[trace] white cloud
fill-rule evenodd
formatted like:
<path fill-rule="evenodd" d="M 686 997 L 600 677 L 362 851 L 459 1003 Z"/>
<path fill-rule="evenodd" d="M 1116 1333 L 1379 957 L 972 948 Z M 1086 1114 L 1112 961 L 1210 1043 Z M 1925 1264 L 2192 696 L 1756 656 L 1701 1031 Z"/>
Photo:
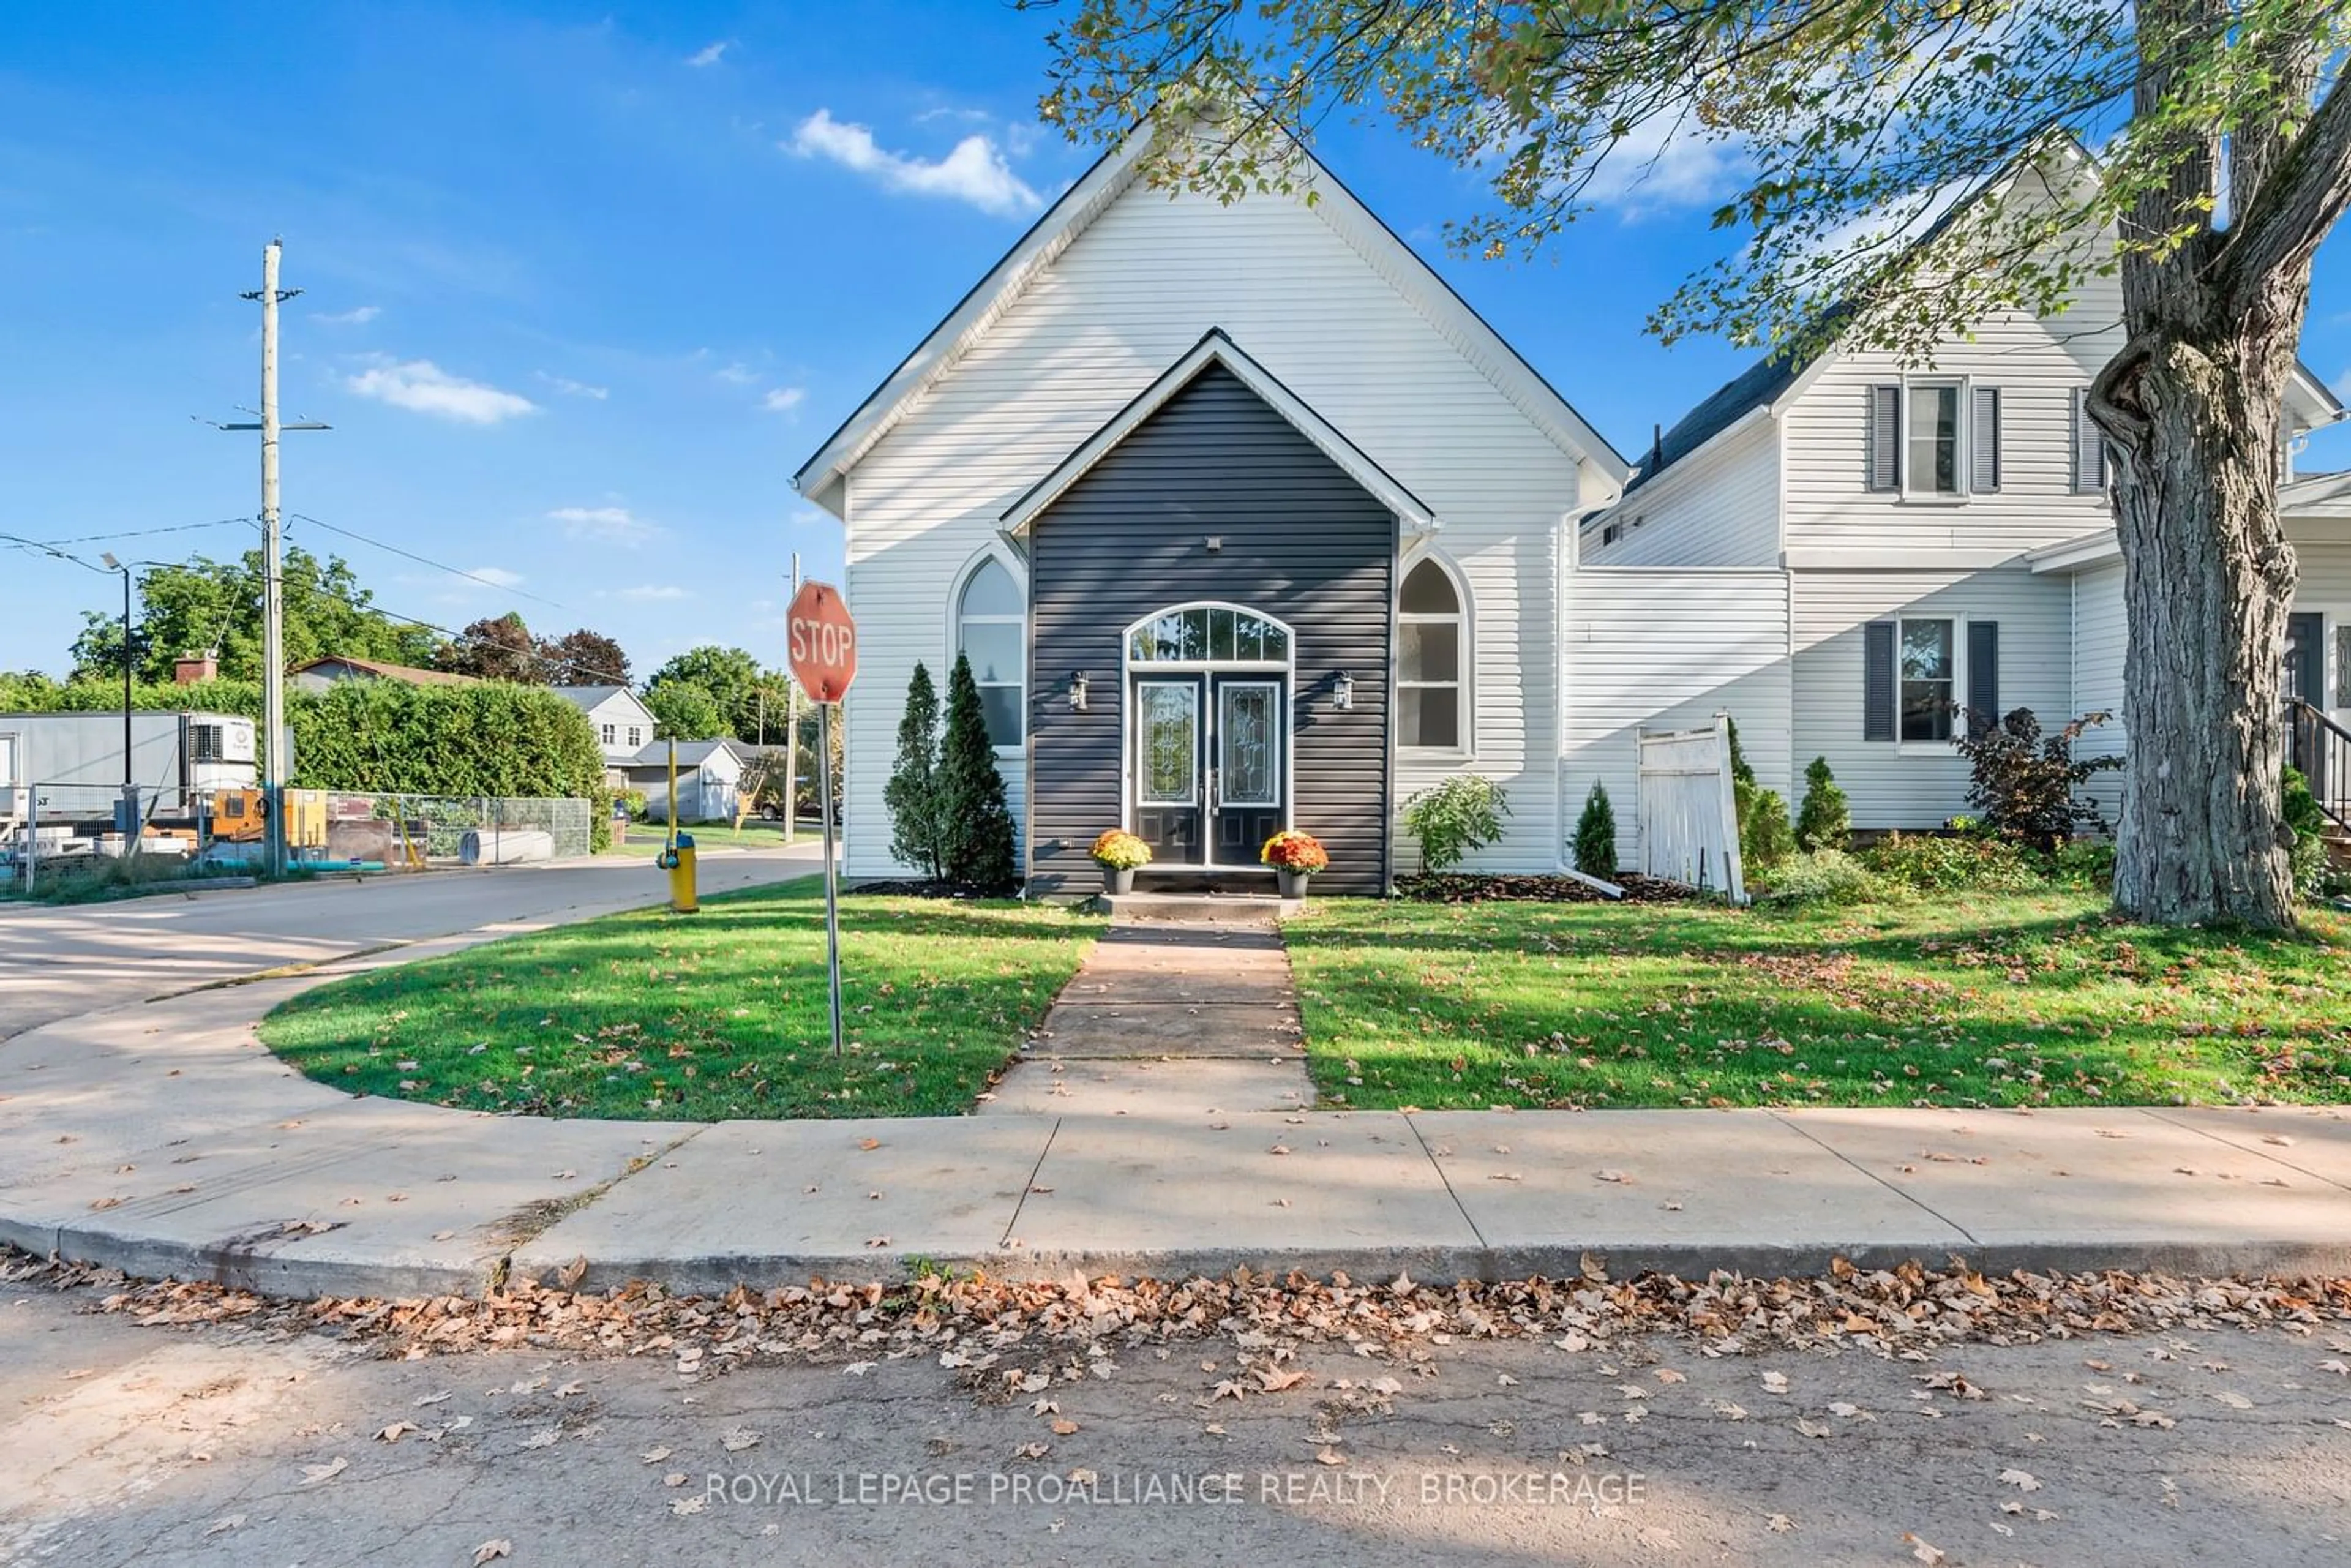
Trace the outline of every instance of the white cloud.
<path fill-rule="evenodd" d="M 633 548 L 663 535 L 661 527 L 634 516 L 627 507 L 617 506 L 588 507 L 573 506 L 551 509 L 546 516 L 563 524 L 566 535 L 574 539 L 596 541 Z"/>
<path fill-rule="evenodd" d="M 1629 223 L 1659 212 L 1719 204 L 1743 184 L 1748 155 L 1739 141 L 1708 138 L 1691 115 L 1665 111 L 1634 123 L 1628 135 L 1606 151 L 1582 193 L 1583 199 L 1604 207 L 1614 207 L 1622 220 Z"/>
<path fill-rule="evenodd" d="M 468 570 L 472 577 L 481 580 L 487 585 L 498 588 L 514 588 L 525 580 L 523 574 L 496 566 L 478 566 Z"/>
<path fill-rule="evenodd" d="M 688 57 L 685 62 L 688 66 L 698 68 L 710 67 L 719 63 L 733 44 L 732 39 L 713 42 Z"/>
<path fill-rule="evenodd" d="M 728 364 L 713 373 L 719 379 L 738 385 L 747 385 L 755 383 L 759 378 L 759 373 L 738 361 Z"/>
<path fill-rule="evenodd" d="M 772 389 L 766 393 L 759 405 L 762 410 L 772 413 L 793 413 L 805 402 L 806 389 L 799 387 L 780 387 Z"/>
<path fill-rule="evenodd" d="M 820 157 L 872 179 L 886 190 L 963 201 L 990 214 L 1009 214 L 1031 212 L 1042 205 L 1041 196 L 1012 172 L 1003 154 L 987 136 L 977 133 L 964 138 L 943 158 L 934 162 L 881 149 L 869 128 L 836 120 L 821 108 L 800 123 L 784 149 L 799 157 Z"/>
<path fill-rule="evenodd" d="M 691 597 L 690 591 L 681 586 L 664 584 L 643 584 L 618 591 L 616 597 L 636 601 L 677 601 Z"/>
<path fill-rule="evenodd" d="M 312 319 L 323 324 L 331 325 L 365 325 L 381 314 L 381 308 L 374 305 L 363 305 L 346 311 L 334 313 L 312 312 Z"/>
<path fill-rule="evenodd" d="M 444 371 L 430 361 L 392 361 L 387 359 L 346 380 L 350 391 L 398 407 L 465 423 L 492 424 L 536 411 L 537 405 L 518 394 Z"/>
<path fill-rule="evenodd" d="M 609 398 L 609 388 L 592 385 L 541 371 L 535 372 L 538 379 L 560 393 L 600 401 Z"/>

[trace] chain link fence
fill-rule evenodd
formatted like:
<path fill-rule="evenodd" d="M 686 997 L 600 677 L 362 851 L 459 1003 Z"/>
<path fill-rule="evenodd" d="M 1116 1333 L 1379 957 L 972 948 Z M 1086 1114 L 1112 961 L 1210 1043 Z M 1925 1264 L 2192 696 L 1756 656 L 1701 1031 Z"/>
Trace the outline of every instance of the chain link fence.
<path fill-rule="evenodd" d="M 444 867 L 532 863 L 588 855 L 591 849 L 592 803 L 578 798 L 453 797 L 287 789 L 284 795 L 288 863 L 294 868 L 418 871 Z M 0 881 L 16 881 L 28 862 L 57 873 L 123 857 L 127 843 L 151 862 L 159 857 L 221 870 L 251 869 L 262 858 L 265 821 L 257 790 L 142 791 L 138 795 L 139 830 L 135 837 L 122 832 L 122 789 L 82 784 L 0 785 Z"/>

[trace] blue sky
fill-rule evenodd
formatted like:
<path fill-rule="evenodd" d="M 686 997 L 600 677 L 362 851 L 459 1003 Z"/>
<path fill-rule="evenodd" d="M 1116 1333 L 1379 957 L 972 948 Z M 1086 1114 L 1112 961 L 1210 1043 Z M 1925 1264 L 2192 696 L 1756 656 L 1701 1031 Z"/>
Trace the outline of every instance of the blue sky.
<path fill-rule="evenodd" d="M 448 626 L 514 607 L 545 632 L 587 624 L 620 638 L 642 673 L 697 641 L 739 643 L 780 664 L 778 612 L 792 550 L 814 576 L 838 575 L 840 529 L 791 494 L 789 473 L 1093 155 L 1035 126 L 1046 20 L 990 0 L 935 4 L 193 6 L 152 2 L 103 7 L 10 5 L 0 24 L 0 531 L 49 540 L 247 516 L 258 506 L 255 438 L 221 434 L 192 418 L 235 419 L 256 398 L 260 247 L 274 234 L 287 242 L 284 410 L 336 429 L 286 438 L 285 507 L 507 585 L 475 583 L 295 521 L 290 540 L 348 556 L 387 609 Z M 1662 348 L 1640 332 L 1645 313 L 1719 243 L 1702 221 L 1720 173 L 1702 161 L 1676 167 L 1668 185 L 1583 222 L 1543 261 L 1497 265 L 1444 256 L 1437 225 L 1479 205 L 1477 184 L 1376 128 L 1337 127 L 1318 146 L 1325 159 L 1628 455 L 1744 361 L 1719 344 Z M 81 610 L 113 604 L 112 584 L 64 562 L 0 552 L 0 668 L 64 669 Z M 2351 380 L 2351 241 L 2324 251 L 2304 356 L 2331 381 Z M 251 529 L 237 526 L 76 546 L 144 559 L 246 549 Z M 2322 436 L 2305 464 L 2351 467 L 2351 432 Z"/>

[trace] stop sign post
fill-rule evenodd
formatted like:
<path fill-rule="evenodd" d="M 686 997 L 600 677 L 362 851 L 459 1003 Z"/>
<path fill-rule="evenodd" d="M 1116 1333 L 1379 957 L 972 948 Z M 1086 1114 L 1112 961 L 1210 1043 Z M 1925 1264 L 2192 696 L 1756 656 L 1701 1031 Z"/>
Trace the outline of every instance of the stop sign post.
<path fill-rule="evenodd" d="M 820 726 L 819 758 L 822 821 L 830 1006 L 833 1050 L 836 1057 L 842 1055 L 844 1036 L 835 861 L 835 807 L 833 802 L 831 736 L 834 706 L 842 700 L 855 677 L 857 659 L 855 624 L 838 589 L 830 584 L 810 580 L 799 587 L 788 612 L 789 663 L 792 675 L 819 706 Z"/>

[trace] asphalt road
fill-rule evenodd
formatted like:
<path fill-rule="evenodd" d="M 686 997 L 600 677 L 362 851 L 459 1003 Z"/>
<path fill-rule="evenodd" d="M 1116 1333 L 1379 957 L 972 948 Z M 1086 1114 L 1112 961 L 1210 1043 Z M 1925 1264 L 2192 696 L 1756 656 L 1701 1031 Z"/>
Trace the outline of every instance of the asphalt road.
<path fill-rule="evenodd" d="M 291 964 L 319 962 L 365 948 L 437 937 L 493 925 L 517 925 L 658 903 L 667 896 L 665 874 L 646 860 L 615 858 L 548 865 L 329 880 L 307 884 L 160 896 L 80 906 L 0 905 L 0 1040 L 56 1019 Z M 813 843 L 789 851 L 710 854 L 699 862 L 699 887 L 711 893 L 805 874 L 817 868 Z"/>
<path fill-rule="evenodd" d="M 1007 1350 L 1005 1364 L 1052 1372 L 1049 1407 L 926 1357 L 847 1368 L 790 1361 L 687 1378 L 664 1354 L 580 1359 L 521 1349 L 397 1362 L 317 1334 L 275 1339 L 235 1327 L 147 1328 L 87 1312 L 93 1295 L 20 1281 L 0 1298 L 0 1560 L 70 1563 L 465 1564 L 499 1541 L 510 1563 L 2340 1563 L 2351 1559 L 2351 1419 L 2341 1332 L 2269 1329 L 1947 1349 L 1932 1363 L 1786 1351 L 1709 1359 L 1677 1337 L 1564 1353 L 1539 1342 L 1426 1343 L 1377 1358 L 1308 1346 L 1296 1389 L 1219 1398 L 1239 1347 L 1217 1337 L 1099 1356 L 1029 1343 Z"/>

